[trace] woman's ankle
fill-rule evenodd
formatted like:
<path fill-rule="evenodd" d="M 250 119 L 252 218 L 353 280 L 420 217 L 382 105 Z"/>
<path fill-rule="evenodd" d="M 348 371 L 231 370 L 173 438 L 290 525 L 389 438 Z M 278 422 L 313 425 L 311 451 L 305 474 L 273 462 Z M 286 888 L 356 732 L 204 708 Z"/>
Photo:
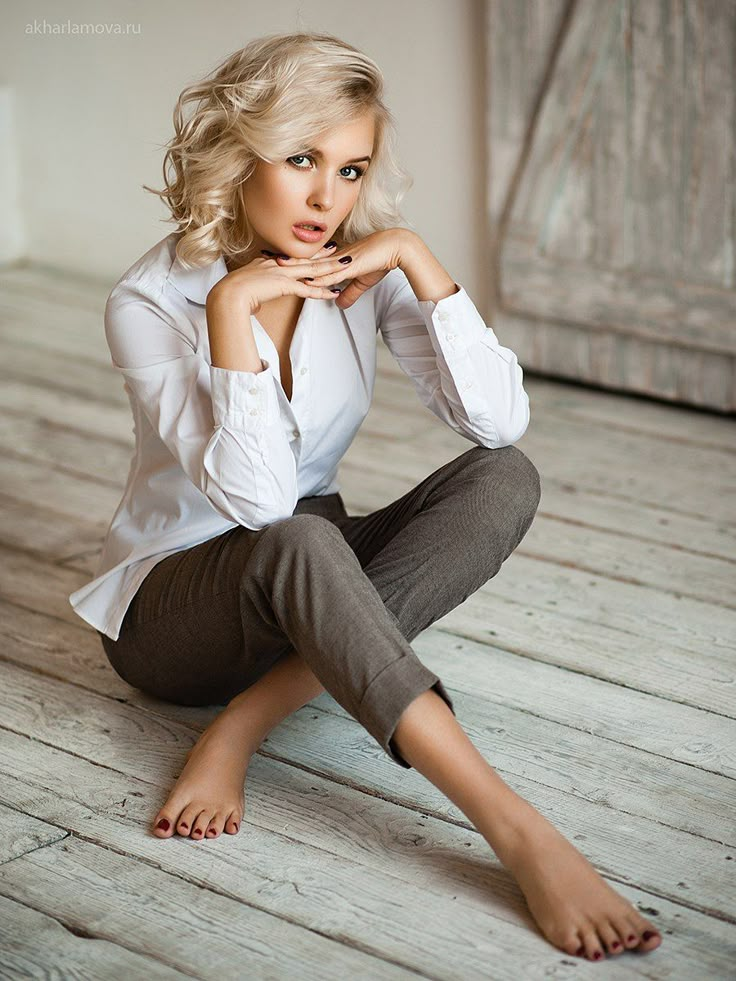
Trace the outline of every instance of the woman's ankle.
<path fill-rule="evenodd" d="M 289 654 L 281 659 L 251 686 L 233 698 L 227 708 L 243 717 L 249 729 L 260 734 L 259 745 L 278 724 L 325 690 L 300 656 L 292 649 Z"/>
<path fill-rule="evenodd" d="M 498 787 L 495 788 L 494 805 L 481 810 L 477 822 L 473 822 L 505 867 L 512 868 L 519 860 L 523 861 L 528 855 L 530 850 L 542 842 L 549 833 L 555 835 L 559 834 L 551 823 L 527 801 L 503 783 L 503 792 L 498 793 Z M 497 781 L 502 780 L 496 775 Z"/>

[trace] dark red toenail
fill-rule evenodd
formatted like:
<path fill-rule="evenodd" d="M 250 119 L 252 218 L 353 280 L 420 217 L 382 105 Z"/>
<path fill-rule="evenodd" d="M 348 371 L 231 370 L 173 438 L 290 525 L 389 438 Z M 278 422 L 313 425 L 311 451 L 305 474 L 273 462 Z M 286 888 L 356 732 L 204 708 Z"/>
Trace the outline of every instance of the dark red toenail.
<path fill-rule="evenodd" d="M 632 942 L 636 940 L 636 939 L 635 935 L 631 935 L 627 938 L 627 942 Z"/>
<path fill-rule="evenodd" d="M 181 828 L 187 829 L 188 827 L 187 823 L 183 822 L 181 822 L 180 825 Z"/>
<path fill-rule="evenodd" d="M 645 931 L 642 936 L 644 941 L 648 941 L 656 935 L 653 931 Z"/>
<path fill-rule="evenodd" d="M 584 946 L 582 946 L 576 951 L 576 955 L 582 955 L 584 952 Z"/>
<path fill-rule="evenodd" d="M 201 829 L 195 829 L 193 832 L 194 835 L 201 835 L 202 833 Z"/>
<path fill-rule="evenodd" d="M 600 951 L 595 951 L 594 955 L 593 956 L 595 960 L 600 959 L 601 956 L 602 958 L 602 952 Z"/>
<path fill-rule="evenodd" d="M 156 825 L 157 829 L 161 829 L 165 831 L 169 829 L 170 825 L 168 820 L 163 819 Z"/>
<path fill-rule="evenodd" d="M 619 947 L 620 946 L 620 942 L 618 941 L 616 941 L 612 943 L 612 948 L 615 949 Z"/>

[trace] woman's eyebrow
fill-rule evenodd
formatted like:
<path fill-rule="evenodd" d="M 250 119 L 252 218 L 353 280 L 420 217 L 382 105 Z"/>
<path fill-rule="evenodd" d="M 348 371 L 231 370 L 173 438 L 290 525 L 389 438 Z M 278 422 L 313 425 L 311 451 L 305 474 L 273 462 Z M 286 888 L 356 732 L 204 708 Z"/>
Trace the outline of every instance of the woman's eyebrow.
<path fill-rule="evenodd" d="M 368 156 L 357 158 L 353 158 L 345 162 L 348 163 L 362 162 L 364 161 L 370 163 L 372 157 Z M 319 149 L 313 149 L 308 152 L 321 159 L 324 159 L 324 155 Z"/>

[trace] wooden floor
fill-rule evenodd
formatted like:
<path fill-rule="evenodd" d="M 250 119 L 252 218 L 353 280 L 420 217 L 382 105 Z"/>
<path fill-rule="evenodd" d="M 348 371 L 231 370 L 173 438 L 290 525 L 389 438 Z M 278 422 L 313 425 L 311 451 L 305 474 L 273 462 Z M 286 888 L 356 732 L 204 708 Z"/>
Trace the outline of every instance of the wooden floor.
<path fill-rule="evenodd" d="M 538 932 L 514 881 L 463 815 L 415 770 L 402 770 L 326 692 L 275 730 L 249 766 L 242 831 L 213 841 L 158 840 L 148 830 L 191 746 L 217 709 L 178 708 L 135 692 L 112 672 L 94 631 L 75 615 L 66 597 L 92 576 L 101 542 L 126 480 L 133 435 L 127 397 L 110 364 L 101 321 L 108 286 L 25 267 L 0 273 L 2 336 L 0 426 L 3 466 L 0 518 L 3 641 L 0 664 L 0 974 L 4 978 L 41 976 L 100 978 L 436 979 L 733 978 L 736 959 L 736 762 L 735 429 L 733 420 L 679 407 L 525 376 L 532 423 L 519 445 L 542 473 L 542 499 L 535 521 L 521 545 L 489 583 L 412 643 L 419 656 L 449 687 L 462 726 L 500 775 L 572 840 L 608 881 L 658 925 L 665 939 L 658 951 L 589 962 L 558 952 Z M 365 513 L 396 498 L 437 467 L 472 446 L 429 414 L 381 343 L 375 402 L 340 471 L 348 512 Z"/>

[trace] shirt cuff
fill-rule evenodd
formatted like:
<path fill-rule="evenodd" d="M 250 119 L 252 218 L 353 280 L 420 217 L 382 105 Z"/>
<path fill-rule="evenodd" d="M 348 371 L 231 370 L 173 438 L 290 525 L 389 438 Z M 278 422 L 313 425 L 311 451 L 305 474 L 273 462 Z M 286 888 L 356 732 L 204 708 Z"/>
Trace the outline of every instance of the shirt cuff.
<path fill-rule="evenodd" d="M 210 365 L 211 397 L 215 425 L 233 428 L 245 428 L 255 431 L 263 431 L 274 420 L 280 419 L 280 414 L 273 370 L 269 362 L 261 359 L 262 371 L 258 372 L 234 370 Z"/>
<path fill-rule="evenodd" d="M 506 363 L 510 362 L 512 352 L 507 348 L 501 346 L 492 328 L 486 325 L 471 298 L 460 284 L 455 284 L 459 291 L 435 302 L 431 300 L 417 301 L 426 321 L 434 327 L 434 334 L 448 362 L 471 355 L 473 346 L 479 342 L 493 349 Z"/>

